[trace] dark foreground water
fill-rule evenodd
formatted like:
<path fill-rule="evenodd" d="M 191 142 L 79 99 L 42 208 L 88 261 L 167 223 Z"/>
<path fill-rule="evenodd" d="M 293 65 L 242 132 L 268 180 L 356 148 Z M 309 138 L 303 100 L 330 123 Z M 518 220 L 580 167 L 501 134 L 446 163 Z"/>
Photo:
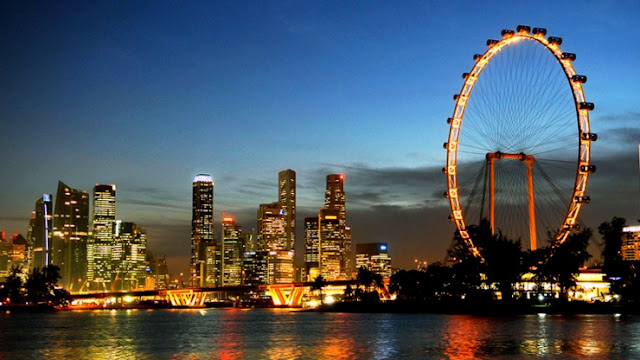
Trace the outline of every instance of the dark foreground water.
<path fill-rule="evenodd" d="M 457 315 L 316 313 L 266 309 L 208 309 L 204 310 L 148 310 L 77 311 L 50 313 L 24 313 L 0 314 L 0 359 L 405 359 L 442 358 L 461 359 L 484 358 L 578 358 L 593 356 L 597 358 L 640 358 L 640 316 L 589 315 L 568 317 L 532 315 L 504 318 Z"/>

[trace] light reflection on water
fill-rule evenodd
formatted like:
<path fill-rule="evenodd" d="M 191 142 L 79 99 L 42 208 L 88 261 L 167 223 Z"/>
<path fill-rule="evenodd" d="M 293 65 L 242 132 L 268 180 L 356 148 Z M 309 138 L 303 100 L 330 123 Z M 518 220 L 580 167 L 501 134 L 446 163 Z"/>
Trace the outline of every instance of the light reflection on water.
<path fill-rule="evenodd" d="M 532 315 L 507 318 L 421 314 L 354 314 L 291 312 L 284 310 L 254 309 L 208 309 L 204 310 L 75 311 L 46 314 L 0 314 L 0 359 L 226 359 L 394 359 L 447 358 L 451 359 L 557 357 L 594 356 L 600 358 L 640 358 L 640 317 L 617 317 L 609 315 L 589 315 L 569 317 Z"/>

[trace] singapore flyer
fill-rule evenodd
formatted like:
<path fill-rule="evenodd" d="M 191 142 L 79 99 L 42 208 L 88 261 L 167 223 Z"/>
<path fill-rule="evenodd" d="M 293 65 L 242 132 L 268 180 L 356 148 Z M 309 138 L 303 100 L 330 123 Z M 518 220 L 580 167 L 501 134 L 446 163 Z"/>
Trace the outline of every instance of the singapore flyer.
<path fill-rule="evenodd" d="M 474 55 L 474 63 L 470 71 L 463 74 L 464 82 L 459 94 L 454 95 L 455 105 L 452 117 L 448 119 L 449 135 L 445 146 L 447 152 L 446 165 L 443 170 L 447 178 L 447 195 L 451 211 L 450 219 L 455 223 L 460 236 L 475 256 L 482 257 L 468 230 L 469 225 L 478 224 L 486 218 L 494 233 L 499 232 L 513 239 L 520 239 L 533 250 L 546 241 L 558 244 L 564 242 L 570 233 L 579 229 L 578 217 L 582 206 L 589 203 L 590 199 L 586 193 L 589 174 L 595 172 L 595 166 L 590 163 L 591 144 L 598 136 L 590 130 L 589 112 L 594 110 L 594 104 L 586 100 L 583 89 L 587 76 L 577 73 L 573 65 L 577 54 L 561 51 L 562 37 L 547 36 L 547 29 L 520 25 L 514 30 L 502 30 L 502 39 L 488 39 L 485 53 Z"/>

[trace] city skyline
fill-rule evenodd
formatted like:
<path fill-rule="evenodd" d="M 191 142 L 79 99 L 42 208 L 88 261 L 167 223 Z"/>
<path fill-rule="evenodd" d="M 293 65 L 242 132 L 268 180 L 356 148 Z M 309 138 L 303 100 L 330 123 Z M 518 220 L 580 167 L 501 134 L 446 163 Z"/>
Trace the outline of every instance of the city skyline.
<path fill-rule="evenodd" d="M 0 73 L 4 85 L 0 118 L 0 161 L 5 169 L 0 184 L 0 232 L 26 234 L 33 205 L 44 193 L 53 194 L 58 180 L 75 189 L 90 191 L 95 183 L 118 185 L 118 217 L 136 222 L 148 230 L 149 248 L 159 255 L 167 253 L 172 273 L 188 272 L 191 206 L 189 185 L 196 174 L 209 172 L 216 183 L 215 222 L 218 226 L 225 211 L 247 230 L 255 227 L 258 204 L 271 202 L 278 185 L 275 174 L 284 169 L 296 170 L 297 229 L 304 229 L 300 220 L 316 214 L 322 206 L 325 174 L 344 173 L 354 243 L 387 242 L 396 267 L 410 268 L 415 256 L 430 262 L 444 257 L 455 227 L 445 221 L 450 212 L 442 193 L 447 186 L 441 172 L 445 157 L 442 147 L 448 128 L 446 121 L 453 111 L 452 95 L 461 89 L 460 75 L 472 66 L 472 54 L 484 51 L 486 38 L 498 38 L 502 29 L 524 24 L 544 27 L 564 40 L 563 49 L 577 53 L 576 70 L 590 77 L 584 93 L 597 107 L 591 114 L 592 129 L 600 136 L 591 158 L 599 170 L 588 182 L 589 203 L 580 216 L 593 229 L 616 214 L 635 224 L 639 211 L 637 148 L 640 138 L 636 57 L 640 7 L 636 4 L 514 4 L 504 7 L 497 3 L 469 4 L 254 4 L 248 9 L 240 4 L 128 5 L 67 4 L 1 4 L 3 57 L 7 61 Z"/>

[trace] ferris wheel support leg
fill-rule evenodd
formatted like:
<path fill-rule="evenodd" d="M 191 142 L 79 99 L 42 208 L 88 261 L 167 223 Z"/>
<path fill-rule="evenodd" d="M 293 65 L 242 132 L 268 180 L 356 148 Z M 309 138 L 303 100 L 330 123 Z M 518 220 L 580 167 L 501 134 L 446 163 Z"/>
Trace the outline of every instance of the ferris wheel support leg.
<path fill-rule="evenodd" d="M 496 159 L 493 154 L 487 154 L 487 165 L 489 169 L 489 219 L 491 231 L 492 235 L 494 235 L 494 224 L 495 220 L 494 213 L 495 208 L 494 187 L 494 168 L 493 164 Z"/>
<path fill-rule="evenodd" d="M 533 170 L 534 157 L 531 155 L 527 155 L 524 161 L 527 165 L 528 190 L 529 210 L 529 220 L 530 242 L 531 250 L 533 251 L 537 249 L 536 227 L 535 216 L 535 211 L 533 179 Z"/>

